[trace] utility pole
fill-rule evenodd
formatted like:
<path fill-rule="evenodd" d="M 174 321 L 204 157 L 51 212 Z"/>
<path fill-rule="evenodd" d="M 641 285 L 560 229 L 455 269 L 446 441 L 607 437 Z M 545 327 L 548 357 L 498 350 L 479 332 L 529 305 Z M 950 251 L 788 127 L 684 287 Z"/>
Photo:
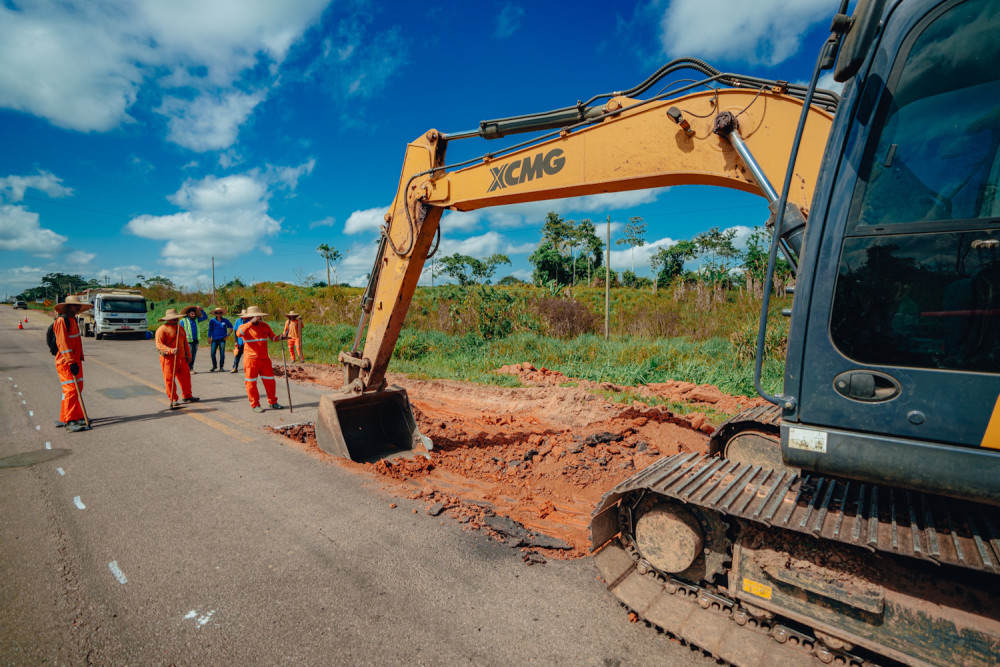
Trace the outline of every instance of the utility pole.
<path fill-rule="evenodd" d="M 215 273 L 214 260 L 214 256 L 211 257 L 212 269 L 212 280 L 213 304 L 216 300 L 216 290 Z"/>
<path fill-rule="evenodd" d="M 610 237 L 610 215 L 607 216 L 606 236 L 607 240 L 606 261 L 605 301 L 605 327 L 604 334 L 605 340 L 609 340 L 610 324 Z"/>

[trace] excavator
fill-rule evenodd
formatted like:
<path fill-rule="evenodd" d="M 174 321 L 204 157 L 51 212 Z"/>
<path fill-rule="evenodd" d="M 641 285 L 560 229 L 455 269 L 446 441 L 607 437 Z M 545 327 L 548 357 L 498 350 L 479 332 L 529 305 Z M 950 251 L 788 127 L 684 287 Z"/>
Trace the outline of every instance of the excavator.
<path fill-rule="evenodd" d="M 405 390 L 386 385 L 386 369 L 425 261 L 438 247 L 442 212 L 581 195 L 684 184 L 716 185 L 758 194 L 769 200 L 771 242 L 754 373 L 758 392 L 770 403 L 737 415 L 714 431 L 707 451 L 664 457 L 608 492 L 594 512 L 590 528 L 594 560 L 608 589 L 633 615 L 730 665 L 996 665 L 1000 659 L 1000 159 L 1000 0 L 859 0 L 853 11 L 841 0 L 808 85 L 723 73 L 696 59 L 673 60 L 637 87 L 551 111 L 483 122 L 474 131 L 451 133 L 430 130 L 407 146 L 400 183 L 384 225 L 354 344 L 339 356 L 346 376 L 343 393 L 321 397 L 317 428 L 318 444 L 329 452 L 361 461 L 431 449 L 432 443 L 418 431 Z M 760 383 L 774 269 L 780 251 L 795 271 L 783 389 L 773 396 Z M 491 139 L 534 131 L 530 140 L 454 165 L 444 160 L 449 142 L 474 137 Z M 680 81 L 643 100 L 642 95 L 680 69 L 695 70 L 703 79 Z M 844 86 L 842 96 L 816 87 L 826 69 Z"/>

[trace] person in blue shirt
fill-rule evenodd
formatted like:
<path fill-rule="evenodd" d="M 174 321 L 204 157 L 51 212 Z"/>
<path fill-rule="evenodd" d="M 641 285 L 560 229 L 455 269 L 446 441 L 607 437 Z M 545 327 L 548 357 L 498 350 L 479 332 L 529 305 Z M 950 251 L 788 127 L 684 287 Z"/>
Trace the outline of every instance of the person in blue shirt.
<path fill-rule="evenodd" d="M 191 353 L 188 361 L 189 369 L 194 373 L 193 369 L 199 341 L 198 323 L 207 319 L 207 315 L 201 307 L 196 305 L 188 306 L 181 310 L 182 317 L 180 323 L 184 330 L 190 345 L 190 349 Z"/>
<path fill-rule="evenodd" d="M 233 330 L 233 326 L 229 320 L 223 317 L 224 311 L 222 308 L 217 308 L 212 311 L 213 317 L 208 324 L 208 337 L 211 342 L 211 347 L 210 352 L 212 360 L 212 367 L 210 372 L 220 371 L 224 371 L 225 351 L 225 347 L 226 341 Z"/>
<path fill-rule="evenodd" d="M 236 373 L 238 370 L 239 362 L 242 357 L 244 348 L 244 343 L 243 338 L 237 335 L 235 339 L 235 346 L 233 351 L 234 357 L 234 364 L 231 373 Z M 233 328 L 234 332 L 238 331 L 241 326 L 247 321 L 244 312 L 240 312 L 238 318 L 235 323 Z"/>

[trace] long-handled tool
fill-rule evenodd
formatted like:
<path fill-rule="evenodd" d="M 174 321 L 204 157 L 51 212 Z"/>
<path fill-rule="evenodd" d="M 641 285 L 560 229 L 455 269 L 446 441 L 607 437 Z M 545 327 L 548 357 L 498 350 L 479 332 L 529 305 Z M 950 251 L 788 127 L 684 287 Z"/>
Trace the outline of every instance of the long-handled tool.
<path fill-rule="evenodd" d="M 75 388 L 76 388 L 77 396 L 80 402 L 81 408 L 84 414 L 85 422 L 86 426 L 90 429 L 91 425 L 85 406 L 81 390 L 76 376 L 72 375 Z"/>
<path fill-rule="evenodd" d="M 290 413 L 293 412 L 293 408 L 292 403 L 290 392 L 290 386 L 288 376 L 287 362 L 284 347 L 286 341 L 281 341 L 281 348 L 283 363 L 284 374 L 286 385 L 286 389 L 288 397 L 289 411 Z"/>
<path fill-rule="evenodd" d="M 168 393 L 168 398 L 170 398 L 170 405 L 169 409 L 173 410 L 182 407 L 181 405 L 175 403 L 173 397 L 177 392 L 175 385 L 177 359 L 180 347 L 177 347 L 178 339 L 179 334 L 175 334 L 175 338 L 174 342 L 176 351 L 174 354 L 171 369 L 171 381 Z"/>

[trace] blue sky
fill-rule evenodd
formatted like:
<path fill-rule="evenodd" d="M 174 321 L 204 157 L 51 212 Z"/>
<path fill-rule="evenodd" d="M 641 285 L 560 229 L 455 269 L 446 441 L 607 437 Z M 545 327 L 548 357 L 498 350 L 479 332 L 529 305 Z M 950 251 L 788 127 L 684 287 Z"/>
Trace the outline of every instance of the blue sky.
<path fill-rule="evenodd" d="M 337 279 L 361 285 L 370 268 L 378 225 L 395 192 L 405 145 L 432 127 L 447 132 L 474 129 L 480 120 L 550 109 L 637 84 L 670 58 L 695 55 L 721 69 L 805 83 L 839 2 L 816 0 L 652 0 L 648 2 L 446 2 L 414 3 L 307 0 L 1 0 L 0 19 L 0 294 L 13 295 L 54 271 L 134 281 L 137 275 L 169 277 L 179 284 L 210 290 L 212 256 L 219 285 L 237 276 L 245 281 L 325 279 L 325 264 L 314 248 L 327 242 L 347 254 L 337 269 Z M 693 186 L 518 205 L 444 217 L 442 251 L 481 256 L 504 251 L 513 261 L 497 275 L 530 276 L 529 255 L 538 242 L 541 223 L 550 209 L 572 220 L 613 218 L 613 233 L 634 214 L 648 222 L 647 247 L 635 251 L 636 273 L 649 274 L 649 252 L 714 226 L 747 228 L 763 223 L 768 214 L 763 199 L 733 191 Z M 498 143 L 469 139 L 449 145 L 449 160 L 495 150 Z M 629 251 L 614 245 L 611 265 L 618 270 L 631 266 Z"/>

